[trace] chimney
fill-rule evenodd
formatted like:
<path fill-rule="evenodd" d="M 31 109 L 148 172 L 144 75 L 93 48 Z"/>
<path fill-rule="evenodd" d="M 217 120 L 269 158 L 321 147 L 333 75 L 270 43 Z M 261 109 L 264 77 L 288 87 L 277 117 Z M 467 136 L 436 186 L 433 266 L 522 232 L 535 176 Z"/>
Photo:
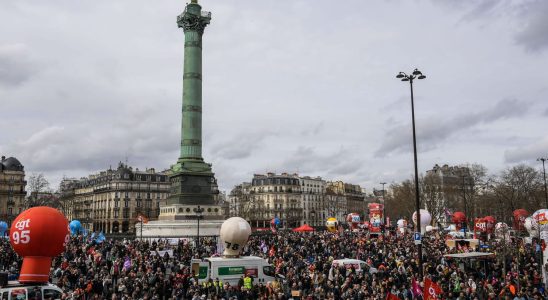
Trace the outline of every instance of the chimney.
<path fill-rule="evenodd" d="M 5 156 L 2 156 L 1 159 L 1 161 L 4 161 L 5 160 Z"/>

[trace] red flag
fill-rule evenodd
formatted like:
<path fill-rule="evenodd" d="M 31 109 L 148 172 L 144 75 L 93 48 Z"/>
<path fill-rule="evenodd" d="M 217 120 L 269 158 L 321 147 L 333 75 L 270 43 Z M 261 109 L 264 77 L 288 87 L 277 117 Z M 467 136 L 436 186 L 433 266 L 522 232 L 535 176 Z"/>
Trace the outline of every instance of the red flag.
<path fill-rule="evenodd" d="M 388 293 L 386 299 L 387 300 L 399 300 L 401 299 L 397 296 L 389 292 Z"/>
<path fill-rule="evenodd" d="M 270 250 L 269 251 L 269 256 L 271 257 L 275 256 L 276 251 L 274 247 L 275 246 L 271 246 Z"/>
<path fill-rule="evenodd" d="M 437 284 L 431 281 L 430 279 L 426 278 L 424 281 L 424 289 L 423 294 L 424 296 L 424 300 L 437 299 L 438 299 L 438 296 L 443 293 L 442 292 L 441 287 Z"/>

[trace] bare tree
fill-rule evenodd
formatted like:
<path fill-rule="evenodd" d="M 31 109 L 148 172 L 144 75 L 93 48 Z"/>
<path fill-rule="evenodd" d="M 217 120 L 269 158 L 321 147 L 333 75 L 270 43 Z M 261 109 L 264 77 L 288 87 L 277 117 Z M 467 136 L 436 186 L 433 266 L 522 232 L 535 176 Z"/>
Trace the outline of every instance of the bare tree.
<path fill-rule="evenodd" d="M 52 206 L 56 201 L 53 196 L 52 190 L 50 186 L 49 182 L 42 173 L 33 173 L 28 177 L 27 182 L 27 190 L 30 194 L 26 197 L 26 207 L 45 206 Z"/>
<path fill-rule="evenodd" d="M 504 208 L 504 216 L 510 216 L 515 209 L 523 208 L 531 212 L 541 208 L 541 199 L 539 199 L 539 191 L 542 186 L 539 173 L 533 168 L 529 166 L 521 164 L 507 169 L 501 172 L 500 176 L 497 177 L 493 189 L 496 196 L 500 199 L 500 203 Z M 509 217 L 506 218 L 510 221 Z"/>
<path fill-rule="evenodd" d="M 385 193 L 386 204 L 390 209 L 388 213 L 391 219 L 403 218 L 410 219 L 412 215 L 415 210 L 415 194 L 414 181 L 406 180 L 400 183 L 394 183 L 390 185 L 390 193 Z"/>
<path fill-rule="evenodd" d="M 444 203 L 444 196 L 443 187 L 440 180 L 439 176 L 428 174 L 419 178 L 419 184 L 421 199 L 421 203 L 423 203 L 425 209 L 429 211 L 435 224 L 439 224 L 443 222 L 446 209 L 446 203 Z"/>

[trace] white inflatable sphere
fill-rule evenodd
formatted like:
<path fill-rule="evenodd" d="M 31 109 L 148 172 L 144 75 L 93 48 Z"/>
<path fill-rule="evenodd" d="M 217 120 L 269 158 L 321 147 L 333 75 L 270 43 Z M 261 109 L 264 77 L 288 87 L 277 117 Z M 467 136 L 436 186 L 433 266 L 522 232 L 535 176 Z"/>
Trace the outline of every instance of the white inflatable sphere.
<path fill-rule="evenodd" d="M 495 226 L 495 230 L 498 231 L 499 231 L 503 230 L 508 229 L 508 225 L 506 223 L 502 222 L 498 222 Z"/>
<path fill-rule="evenodd" d="M 535 212 L 531 217 L 532 217 L 532 227 L 542 233 L 548 231 L 548 209 L 540 209 Z"/>
<path fill-rule="evenodd" d="M 397 221 L 397 227 L 400 228 L 404 228 L 406 225 L 406 220 L 402 219 L 401 219 Z"/>
<path fill-rule="evenodd" d="M 429 232 L 433 230 L 433 226 L 429 225 L 428 224 L 425 228 L 426 232 Z"/>
<path fill-rule="evenodd" d="M 427 210 L 421 209 L 420 210 L 420 220 L 421 218 L 420 226 L 423 227 L 430 224 L 432 217 L 431 219 L 431 215 Z M 413 222 L 417 225 L 417 221 L 416 212 L 414 212 L 412 218 Z"/>
<path fill-rule="evenodd" d="M 226 220 L 225 220 L 221 227 L 220 232 L 220 237 L 223 244 L 225 248 L 223 255 L 231 257 L 237 257 L 246 244 L 251 233 L 251 227 L 248 222 L 244 219 L 239 217 L 232 217 Z"/>
<path fill-rule="evenodd" d="M 538 227 L 536 223 L 535 223 L 533 218 L 531 217 L 527 217 L 524 222 L 524 226 L 529 233 L 531 233 L 531 231 L 536 230 Z"/>

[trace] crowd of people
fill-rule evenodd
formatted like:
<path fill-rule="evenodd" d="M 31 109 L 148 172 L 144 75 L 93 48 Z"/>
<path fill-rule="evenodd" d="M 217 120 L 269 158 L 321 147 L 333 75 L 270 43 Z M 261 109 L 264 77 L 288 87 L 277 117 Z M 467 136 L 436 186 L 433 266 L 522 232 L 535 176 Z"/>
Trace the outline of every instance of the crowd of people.
<path fill-rule="evenodd" d="M 393 232 L 385 238 L 354 232 L 331 233 L 324 231 L 305 233 L 281 231 L 275 234 L 252 235 L 241 254 L 263 257 L 274 267 L 279 278 L 271 282 L 259 283 L 249 286 L 242 280 L 236 285 L 212 279 L 208 284 L 200 283 L 190 267 L 191 259 L 220 255 L 217 240 L 203 237 L 197 245 L 191 240 L 170 241 L 166 240 L 148 241 L 107 239 L 99 243 L 82 236 L 74 236 L 61 256 L 54 259 L 51 271 L 51 281 L 64 291 L 63 299 L 195 299 L 377 299 L 423 299 L 421 292 L 425 279 L 430 279 L 442 288 L 441 299 L 544 299 L 547 294 L 542 283 L 540 245 L 523 243 L 520 238 L 489 243 L 488 251 L 495 254 L 490 258 L 474 261 L 449 260 L 444 254 L 471 250 L 464 247 L 447 248 L 445 237 L 438 233 L 433 233 L 423 240 L 423 277 L 419 279 L 418 251 L 410 235 L 397 235 Z M 0 240 L 0 268 L 10 273 L 10 277 L 16 278 L 22 260 L 14 253 L 6 240 Z M 366 261 L 364 269 L 342 266 L 332 268 L 333 259 L 351 258 Z"/>

